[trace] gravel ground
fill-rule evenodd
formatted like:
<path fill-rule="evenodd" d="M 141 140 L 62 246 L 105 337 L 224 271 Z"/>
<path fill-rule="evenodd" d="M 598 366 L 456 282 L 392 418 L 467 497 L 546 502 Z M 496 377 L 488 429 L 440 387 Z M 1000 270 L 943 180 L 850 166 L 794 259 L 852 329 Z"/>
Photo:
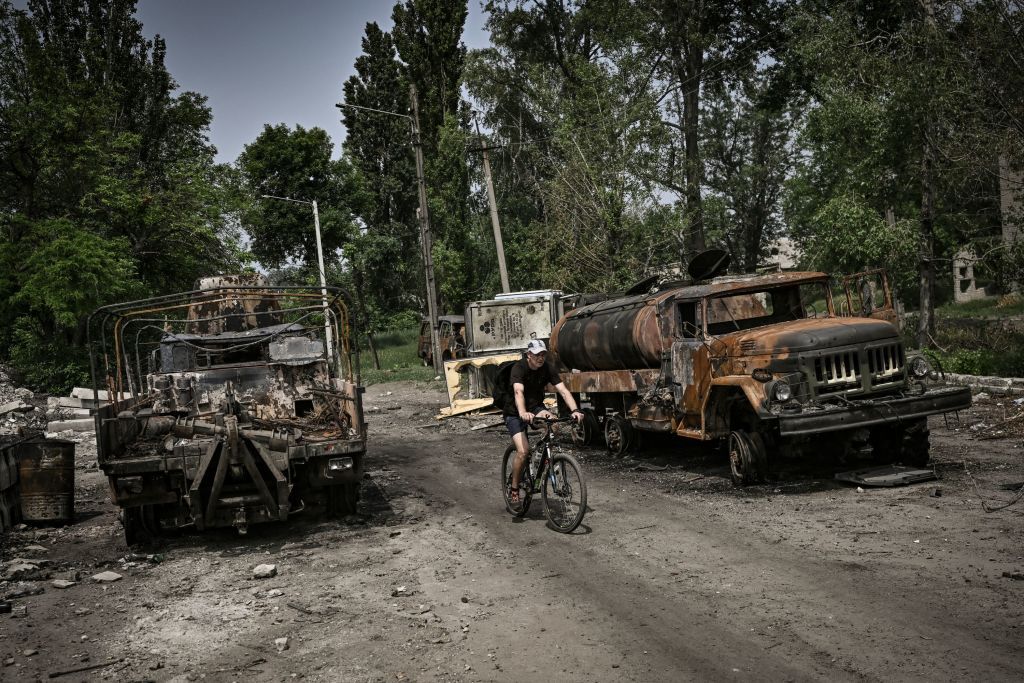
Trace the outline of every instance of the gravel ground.
<path fill-rule="evenodd" d="M 138 680 L 493 681 L 527 677 L 542 680 L 1011 680 L 1024 678 L 1024 524 L 1024 503 L 987 514 L 981 505 L 1011 502 L 1024 481 L 1020 433 L 993 426 L 1020 410 L 1010 399 L 983 398 L 955 424 L 931 420 L 934 468 L 940 480 L 901 488 L 860 490 L 830 478 L 839 465 L 823 460 L 813 473 L 789 473 L 766 485 L 734 490 L 721 455 L 677 442 L 648 443 L 643 452 L 619 461 L 600 449 L 573 449 L 588 476 L 589 510 L 581 528 L 567 537 L 547 528 L 539 500 L 522 521 L 505 514 L 498 485 L 499 458 L 507 442 L 493 415 L 434 420 L 445 398 L 438 385 L 398 383 L 370 387 L 365 395 L 371 438 L 359 514 L 338 522 L 300 514 L 288 523 L 252 527 L 246 537 L 229 530 L 173 537 L 154 548 L 127 548 L 88 440 L 77 446 L 76 523 L 62 528 L 21 528 L 0 538 L 5 572 L 18 557 L 35 568 L 0 584 L 0 594 L 42 591 L 12 600 L 16 615 L 0 614 L 0 679 L 31 680 L 85 666 L 97 668 L 64 676 L 68 680 Z M 274 564 L 274 577 L 254 579 L 255 567 Z M 106 584 L 90 577 L 112 571 L 122 578 Z M 75 583 L 58 589 L 56 579 Z"/>

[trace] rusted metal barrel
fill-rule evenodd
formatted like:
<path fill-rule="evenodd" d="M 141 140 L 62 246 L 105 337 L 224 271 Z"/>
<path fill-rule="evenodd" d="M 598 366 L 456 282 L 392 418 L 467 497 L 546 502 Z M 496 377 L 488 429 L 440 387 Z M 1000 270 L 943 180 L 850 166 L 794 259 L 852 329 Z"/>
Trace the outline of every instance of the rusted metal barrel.
<path fill-rule="evenodd" d="M 32 523 L 63 524 L 74 520 L 74 490 L 75 442 L 53 439 L 32 439 L 17 446 L 17 454 L 21 493 L 21 509 L 23 521 Z"/>
<path fill-rule="evenodd" d="M 672 341 L 665 339 L 659 329 L 657 301 L 666 297 L 663 293 L 609 300 L 574 310 L 562 318 L 551 332 L 552 347 L 560 362 L 570 369 L 586 371 L 648 368 L 660 366 L 662 349 Z"/>

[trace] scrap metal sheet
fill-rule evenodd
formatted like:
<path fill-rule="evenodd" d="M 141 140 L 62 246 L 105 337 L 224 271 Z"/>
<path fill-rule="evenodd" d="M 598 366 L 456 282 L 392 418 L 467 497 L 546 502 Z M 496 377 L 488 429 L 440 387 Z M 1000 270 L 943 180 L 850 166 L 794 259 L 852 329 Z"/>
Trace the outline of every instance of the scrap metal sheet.
<path fill-rule="evenodd" d="M 491 397 L 494 373 L 502 362 L 521 359 L 522 353 L 518 352 L 459 359 L 445 362 L 444 368 L 450 406 L 439 411 L 438 419 L 492 407 L 493 402 Z"/>

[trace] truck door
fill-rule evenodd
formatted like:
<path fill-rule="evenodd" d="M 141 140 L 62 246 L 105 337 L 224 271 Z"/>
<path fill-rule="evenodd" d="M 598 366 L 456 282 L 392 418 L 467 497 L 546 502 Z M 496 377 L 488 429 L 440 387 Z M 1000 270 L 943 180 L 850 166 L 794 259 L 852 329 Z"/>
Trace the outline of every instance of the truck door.
<path fill-rule="evenodd" d="M 884 320 L 900 328 L 900 321 L 894 306 L 892 293 L 886 271 L 882 269 L 874 269 L 846 276 L 842 280 L 845 297 L 845 305 L 841 304 L 841 316 L 862 317 Z"/>
<path fill-rule="evenodd" d="M 701 309 L 698 301 L 676 301 L 675 306 L 675 327 L 671 349 L 671 372 L 676 408 L 677 431 L 701 430 L 701 402 L 700 397 L 706 388 L 704 379 L 707 375 L 708 356 L 702 333 Z"/>

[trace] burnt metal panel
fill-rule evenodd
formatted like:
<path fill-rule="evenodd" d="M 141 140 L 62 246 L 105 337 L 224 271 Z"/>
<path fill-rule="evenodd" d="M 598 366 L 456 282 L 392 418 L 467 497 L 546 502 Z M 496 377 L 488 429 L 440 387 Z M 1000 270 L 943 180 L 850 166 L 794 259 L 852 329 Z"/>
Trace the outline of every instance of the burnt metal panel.
<path fill-rule="evenodd" d="M 573 393 L 610 392 L 637 392 L 647 385 L 657 381 L 659 370 L 616 370 L 581 372 L 563 372 L 560 376 L 567 389 Z"/>

